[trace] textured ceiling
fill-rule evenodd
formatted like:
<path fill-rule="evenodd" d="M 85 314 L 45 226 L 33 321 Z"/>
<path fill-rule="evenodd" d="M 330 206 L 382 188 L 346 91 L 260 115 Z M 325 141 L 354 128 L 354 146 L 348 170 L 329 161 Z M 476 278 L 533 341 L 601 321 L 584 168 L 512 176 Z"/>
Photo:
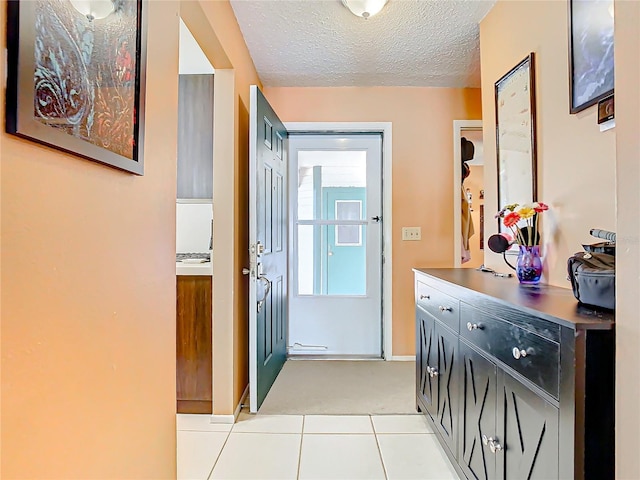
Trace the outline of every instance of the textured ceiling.
<path fill-rule="evenodd" d="M 420 86 L 443 87 L 480 87 L 479 31 L 478 23 L 494 5 L 495 0 L 390 0 L 380 14 L 367 20 L 354 16 L 342 4 L 340 0 L 231 0 L 231 4 L 260 78 L 265 86 Z"/>

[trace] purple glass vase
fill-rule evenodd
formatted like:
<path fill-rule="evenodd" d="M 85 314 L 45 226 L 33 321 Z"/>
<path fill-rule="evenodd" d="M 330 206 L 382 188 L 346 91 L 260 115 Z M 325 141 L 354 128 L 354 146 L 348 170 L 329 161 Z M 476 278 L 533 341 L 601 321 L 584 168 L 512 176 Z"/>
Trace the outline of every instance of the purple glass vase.
<path fill-rule="evenodd" d="M 521 245 L 519 247 L 519 253 L 516 266 L 516 274 L 518 279 L 521 284 L 534 285 L 539 283 L 542 273 L 542 263 L 540 258 L 539 247 L 538 245 L 531 246 Z"/>

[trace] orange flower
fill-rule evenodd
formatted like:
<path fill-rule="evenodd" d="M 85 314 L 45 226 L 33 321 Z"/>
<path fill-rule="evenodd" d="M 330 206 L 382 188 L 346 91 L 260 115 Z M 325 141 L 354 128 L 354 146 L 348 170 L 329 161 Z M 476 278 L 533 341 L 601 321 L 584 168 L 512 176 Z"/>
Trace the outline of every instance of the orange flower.
<path fill-rule="evenodd" d="M 521 216 L 516 212 L 511 212 L 505 216 L 503 222 L 506 227 L 511 227 L 515 225 L 521 218 Z"/>

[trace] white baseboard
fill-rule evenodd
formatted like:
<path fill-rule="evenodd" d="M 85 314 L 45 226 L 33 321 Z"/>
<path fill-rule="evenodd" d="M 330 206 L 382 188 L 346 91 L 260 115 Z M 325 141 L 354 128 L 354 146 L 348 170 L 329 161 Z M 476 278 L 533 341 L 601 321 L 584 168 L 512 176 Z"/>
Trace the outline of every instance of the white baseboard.
<path fill-rule="evenodd" d="M 177 431 L 198 431 L 202 432 L 211 431 L 228 431 L 231 429 L 233 422 L 226 422 L 214 421 L 212 420 L 213 416 L 209 414 L 176 414 L 176 423 Z M 233 417 L 231 414 L 229 417 Z"/>
<path fill-rule="evenodd" d="M 234 424 L 236 419 L 235 415 L 231 414 L 225 415 L 214 415 L 216 414 L 209 416 L 209 423 L 214 424 Z"/>
<path fill-rule="evenodd" d="M 414 361 L 416 360 L 416 356 L 414 355 L 411 355 L 407 356 L 393 356 L 391 357 L 391 361 Z"/>

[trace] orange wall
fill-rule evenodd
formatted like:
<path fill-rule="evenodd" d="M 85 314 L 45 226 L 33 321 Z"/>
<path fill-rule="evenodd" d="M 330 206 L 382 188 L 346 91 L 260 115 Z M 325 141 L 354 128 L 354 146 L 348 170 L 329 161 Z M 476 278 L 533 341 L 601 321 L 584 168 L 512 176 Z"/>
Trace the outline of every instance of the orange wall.
<path fill-rule="evenodd" d="M 147 89 L 145 135 L 145 176 L 139 177 L 1 133 L 2 292 L 1 329 L 2 473 L 5 478 L 175 478 L 175 225 L 179 4 L 173 1 L 149 2 Z M 4 38 L 6 1 L 0 1 L 0 37 Z M 0 62 L 0 78 L 4 78 L 4 60 Z"/>
<path fill-rule="evenodd" d="M 617 360 L 616 373 L 616 477 L 622 479 L 637 478 L 640 471 L 640 412 L 637 405 L 640 394 L 640 358 L 636 352 L 640 343 L 640 322 L 638 322 L 640 281 L 638 274 L 640 267 L 640 217 L 637 212 L 640 205 L 640 135 L 640 69 L 639 65 L 640 39 L 640 2 L 619 1 L 615 1 L 615 37 L 616 99 L 623 99 L 616 102 L 617 196 L 617 265 L 616 280 L 617 284 L 616 301 L 617 332 L 616 351 Z"/>
<path fill-rule="evenodd" d="M 517 1 L 503 0 L 498 2 L 480 24 L 483 122 L 485 169 L 486 213 L 485 217 L 486 237 L 496 232 L 497 226 L 492 214 L 498 210 L 496 193 L 495 126 L 494 83 L 530 53 L 535 51 L 538 167 L 538 199 L 550 205 L 551 209 L 543 218 L 546 282 L 566 288 L 570 287 L 566 277 L 566 261 L 569 256 L 582 249 L 582 243 L 592 243 L 596 240 L 588 234 L 591 227 L 615 231 L 615 129 L 601 133 L 597 124 L 597 110 L 595 106 L 574 115 L 569 114 L 568 20 L 567 3 L 555 0 L 533 1 Z M 506 268 L 501 256 L 487 249 L 484 257 L 488 266 L 498 269 Z"/>
<path fill-rule="evenodd" d="M 453 119 L 481 119 L 480 92 L 476 89 L 459 89 L 396 87 L 367 87 L 345 88 L 265 88 L 265 95 L 282 120 L 286 122 L 393 122 L 393 163 L 392 170 L 393 192 L 393 288 L 393 355 L 415 355 L 414 342 L 413 267 L 451 267 L 453 262 L 453 208 L 451 188 L 453 181 Z M 423 240 L 407 242 L 400 241 L 402 226 L 421 226 Z"/>

